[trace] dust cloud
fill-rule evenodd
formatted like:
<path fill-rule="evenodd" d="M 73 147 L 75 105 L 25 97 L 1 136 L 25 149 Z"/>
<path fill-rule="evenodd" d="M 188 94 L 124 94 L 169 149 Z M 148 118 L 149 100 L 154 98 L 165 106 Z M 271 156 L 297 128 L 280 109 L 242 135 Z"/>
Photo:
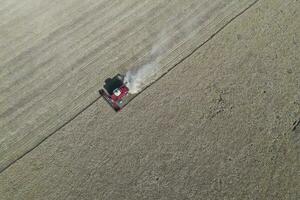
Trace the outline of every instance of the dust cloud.
<path fill-rule="evenodd" d="M 165 29 L 161 31 L 158 35 L 158 37 L 152 47 L 148 57 L 145 57 L 146 63 L 128 71 L 125 76 L 124 81 L 126 85 L 129 89 L 129 93 L 134 94 L 138 93 L 142 90 L 148 85 L 152 83 L 156 79 L 159 72 L 161 72 L 161 68 L 163 67 L 160 62 L 167 53 L 173 49 L 177 45 L 189 39 L 192 35 L 194 30 L 200 25 L 198 23 L 200 18 L 180 20 L 175 18 L 168 20 L 167 24 L 171 24 L 171 27 Z M 176 20 L 180 22 L 175 23 Z"/>

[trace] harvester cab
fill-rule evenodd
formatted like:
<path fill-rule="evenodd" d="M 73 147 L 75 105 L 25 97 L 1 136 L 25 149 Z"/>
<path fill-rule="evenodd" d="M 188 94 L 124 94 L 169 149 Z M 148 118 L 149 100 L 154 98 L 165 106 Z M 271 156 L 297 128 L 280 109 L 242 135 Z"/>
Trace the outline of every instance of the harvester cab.
<path fill-rule="evenodd" d="M 105 84 L 101 90 L 99 91 L 100 95 L 104 97 L 104 98 L 115 111 L 120 111 L 126 104 L 126 97 L 128 94 L 129 90 L 125 83 L 124 82 L 124 76 L 119 74 L 118 73 L 115 77 L 106 79 L 105 82 Z"/>

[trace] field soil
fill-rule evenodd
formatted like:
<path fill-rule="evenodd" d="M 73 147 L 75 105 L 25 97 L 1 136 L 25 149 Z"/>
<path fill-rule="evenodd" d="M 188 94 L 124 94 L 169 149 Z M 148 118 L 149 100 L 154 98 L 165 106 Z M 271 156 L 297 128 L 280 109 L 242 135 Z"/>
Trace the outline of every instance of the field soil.
<path fill-rule="evenodd" d="M 52 32 L 46 31 L 41 23 L 40 33 L 31 33 L 33 38 L 45 31 L 46 39 L 28 39 L 32 44 L 32 50 L 27 50 L 21 43 L 26 38 L 19 38 L 20 46 L 25 50 L 17 57 L 7 50 L 1 50 L 1 55 L 7 62 L 1 65 L 1 91 L 4 80 L 9 86 L 14 74 L 25 73 L 20 80 L 29 82 L 23 86 L 16 80 L 9 91 L 0 96 L 2 113 L 7 112 L 2 118 L 0 164 L 3 170 L 0 174 L 0 199 L 105 199 L 109 200 L 158 199 L 267 199 L 274 200 L 290 199 L 295 200 L 300 199 L 299 155 L 300 133 L 300 2 L 296 0 L 217 1 L 221 5 L 207 15 L 211 25 L 201 27 L 185 44 L 163 58 L 161 73 L 168 72 L 140 94 L 119 113 L 115 113 L 103 99 L 97 99 L 97 87 L 107 77 L 121 70 L 127 70 L 128 63 L 139 62 L 140 54 L 146 54 L 147 50 L 137 50 L 152 44 L 148 37 L 131 29 L 136 24 L 141 25 L 147 20 L 154 17 L 154 11 L 145 12 L 145 18 L 139 17 L 139 9 L 149 10 L 153 7 L 163 17 L 170 18 L 165 9 L 175 13 L 182 8 L 183 4 L 193 11 L 198 8 L 192 3 L 199 2 L 209 5 L 216 1 L 188 1 L 187 5 L 179 0 L 167 5 L 162 1 L 114 1 L 84 1 L 80 7 L 76 0 L 62 8 L 65 17 L 70 18 L 70 23 Z M 99 25 L 105 18 L 95 8 L 107 9 L 107 17 L 116 13 L 121 13 L 118 19 L 127 14 L 131 27 L 124 22 L 114 28 L 108 28 L 119 21 L 107 20 L 107 28 L 114 32 L 101 36 Z M 4 1 L 12 13 L 22 10 L 23 2 L 16 6 L 16 1 Z M 44 8 L 45 2 L 60 8 L 55 1 L 43 1 L 34 7 L 43 5 L 44 11 L 36 11 L 36 15 L 51 13 L 51 9 Z M 109 42 L 101 48 L 103 37 L 113 37 L 109 41 L 118 46 L 109 50 Z M 61 79 L 48 78 L 43 72 L 46 68 Z M 9 13 L 1 12 L 0 18 L 9 20 Z M 134 31 L 133 35 L 127 41 L 121 37 Z M 71 17 L 77 12 L 83 15 L 76 20 Z M 28 104 L 28 108 L 21 103 L 21 95 Z M 21 87 L 28 87 L 26 94 L 21 92 Z M 125 32 L 118 32 L 123 26 L 127 28 Z M 10 26 L 1 20 L 0 26 Z M 65 68 L 56 67 L 59 61 Z M 167 65 L 168 59 L 173 60 L 173 64 Z M 46 87 L 43 92 L 35 88 Z M 60 15 L 52 13 L 57 20 Z M 35 70 L 30 71 L 30 66 L 35 66 Z M 53 131 L 66 122 L 65 126 Z M 86 32 L 91 32 L 89 37 L 85 36 Z M 53 20 L 54 27 L 59 21 Z M 207 9 L 197 4 L 199 9 Z M 6 29 L 1 29 L 0 33 L 4 33 Z M 16 98 L 16 102 L 7 100 Z M 82 50 L 77 44 L 83 45 Z M 49 24 L 49 30 L 54 30 Z M 71 35 L 63 36 L 67 32 Z"/>

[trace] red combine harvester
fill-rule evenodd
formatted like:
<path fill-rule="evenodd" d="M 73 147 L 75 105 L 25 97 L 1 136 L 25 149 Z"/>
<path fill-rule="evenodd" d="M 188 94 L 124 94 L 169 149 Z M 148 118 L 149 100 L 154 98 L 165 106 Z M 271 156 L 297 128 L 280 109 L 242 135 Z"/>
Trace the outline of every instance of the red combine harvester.
<path fill-rule="evenodd" d="M 124 80 L 124 76 L 117 74 L 115 77 L 106 79 L 104 87 L 99 92 L 104 98 L 111 106 L 116 112 L 121 110 L 126 104 L 126 100 L 124 99 L 128 94 L 129 90 L 127 86 L 125 85 Z"/>

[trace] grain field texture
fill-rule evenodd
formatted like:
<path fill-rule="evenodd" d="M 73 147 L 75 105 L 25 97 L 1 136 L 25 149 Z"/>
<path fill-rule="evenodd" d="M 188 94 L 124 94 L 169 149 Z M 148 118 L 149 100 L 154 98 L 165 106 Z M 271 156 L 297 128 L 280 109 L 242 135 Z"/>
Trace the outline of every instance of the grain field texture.
<path fill-rule="evenodd" d="M 98 100 L 68 124 L 0 174 L 0 198 L 7 200 L 14 199 L 105 199 L 111 200 L 155 199 L 264 199 L 277 200 L 288 199 L 296 200 L 300 198 L 299 168 L 300 100 L 300 61 L 299 57 L 300 47 L 300 2 L 296 0 L 261 0 L 229 24 L 213 38 L 176 67 L 133 100 L 123 111 L 117 114 L 113 112 L 103 99 Z"/>
<path fill-rule="evenodd" d="M 85 1 L 77 0 L 68 0 L 64 1 L 52 0 L 0 0 L 0 129 L 0 170 L 1 172 L 71 120 L 98 98 L 98 91 L 105 79 L 119 73 L 124 73 L 128 70 L 141 64 L 149 54 L 153 45 L 164 40 L 165 36 L 172 39 L 172 43 L 168 44 L 161 56 L 161 73 L 165 72 L 209 38 L 242 10 L 256 1 L 252 0 L 192 0 L 188 1 L 174 0 L 143 0 L 89 0 Z M 186 27 L 182 31 L 180 27 Z"/>

